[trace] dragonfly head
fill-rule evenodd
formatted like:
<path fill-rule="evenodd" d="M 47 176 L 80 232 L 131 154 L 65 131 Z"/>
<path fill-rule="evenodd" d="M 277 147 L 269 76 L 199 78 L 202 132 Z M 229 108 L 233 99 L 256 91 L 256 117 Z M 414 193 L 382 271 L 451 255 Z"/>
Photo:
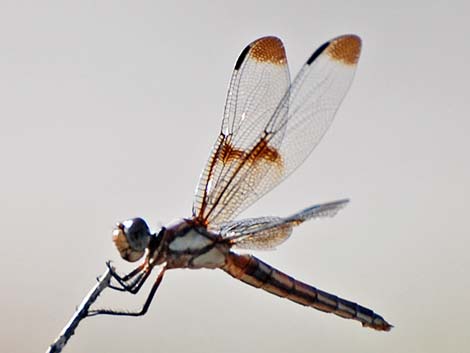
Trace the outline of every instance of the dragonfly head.
<path fill-rule="evenodd" d="M 146 222 L 140 218 L 133 218 L 118 224 L 113 232 L 113 241 L 123 259 L 130 262 L 134 262 L 140 259 L 145 253 L 145 251 L 148 246 L 152 236 L 149 228 Z"/>

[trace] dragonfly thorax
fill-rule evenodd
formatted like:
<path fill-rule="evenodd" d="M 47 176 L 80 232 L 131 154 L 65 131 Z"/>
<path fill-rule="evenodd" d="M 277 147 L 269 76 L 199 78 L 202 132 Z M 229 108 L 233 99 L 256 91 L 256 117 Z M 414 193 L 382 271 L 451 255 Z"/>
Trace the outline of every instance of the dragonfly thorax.
<path fill-rule="evenodd" d="M 193 269 L 202 268 L 218 268 L 224 265 L 226 256 L 230 248 L 230 244 L 223 239 L 219 234 L 210 232 L 204 227 L 197 225 L 193 220 L 187 219 L 181 219 L 174 222 L 163 229 L 160 234 L 159 245 L 157 251 L 153 251 L 151 242 L 149 246 L 149 261 L 158 264 L 165 261 L 167 268 L 189 268 Z"/>

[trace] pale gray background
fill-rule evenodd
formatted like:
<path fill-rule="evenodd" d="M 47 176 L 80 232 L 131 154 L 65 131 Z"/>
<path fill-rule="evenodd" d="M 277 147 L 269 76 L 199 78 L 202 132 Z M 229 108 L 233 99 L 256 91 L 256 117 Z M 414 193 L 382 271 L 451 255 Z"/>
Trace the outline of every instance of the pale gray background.
<path fill-rule="evenodd" d="M 397 326 L 390 334 L 360 328 L 360 324 L 300 306 L 237 282 L 221 271 L 169 271 L 147 316 L 140 318 L 99 317 L 83 322 L 65 352 L 465 352 L 469 345 L 469 216 L 470 184 L 469 149 L 470 9 L 466 2 L 427 1 L 349 2 L 351 1 L 274 1 L 193 2 L 119 1 L 0 1 L 0 123 L 1 305 L 0 336 L 2 352 L 42 352 L 53 339 L 104 268 L 104 261 L 111 258 L 122 272 L 132 267 L 121 261 L 110 239 L 114 222 L 138 215 L 147 218 L 153 227 L 190 214 L 193 190 L 219 128 L 228 81 L 237 56 L 246 44 L 258 37 L 272 33 L 284 39 L 293 75 L 315 48 L 330 38 L 346 33 L 358 33 L 365 45 L 355 80 L 327 136 L 301 169 L 242 216 L 285 215 L 311 204 L 350 196 L 352 203 L 334 219 L 308 223 L 297 229 L 293 237 L 275 252 L 258 253 L 259 257 L 306 282 L 371 307 Z M 106 293 L 99 303 L 104 307 L 139 308 L 144 298 Z"/>

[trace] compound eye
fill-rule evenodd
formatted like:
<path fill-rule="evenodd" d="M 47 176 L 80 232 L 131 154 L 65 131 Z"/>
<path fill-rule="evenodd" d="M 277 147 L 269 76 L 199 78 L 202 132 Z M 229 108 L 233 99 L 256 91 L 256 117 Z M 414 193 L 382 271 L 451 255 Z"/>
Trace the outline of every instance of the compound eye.
<path fill-rule="evenodd" d="M 138 260 L 143 256 L 151 238 L 151 234 L 148 226 L 144 220 L 140 218 L 134 218 L 118 224 L 116 228 L 113 232 L 113 240 L 122 258 L 130 262 L 134 262 Z"/>

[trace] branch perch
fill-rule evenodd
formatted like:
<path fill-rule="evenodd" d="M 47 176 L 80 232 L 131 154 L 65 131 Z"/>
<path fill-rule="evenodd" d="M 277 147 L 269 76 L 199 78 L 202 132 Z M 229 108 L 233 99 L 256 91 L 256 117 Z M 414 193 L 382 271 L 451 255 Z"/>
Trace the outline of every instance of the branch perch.
<path fill-rule="evenodd" d="M 90 307 L 97 299 L 98 297 L 105 288 L 109 286 L 110 281 L 111 277 L 111 270 L 109 267 L 104 274 L 98 279 L 98 283 L 93 287 L 78 307 L 74 314 L 70 320 L 63 329 L 60 334 L 56 339 L 50 346 L 46 353 L 60 353 L 72 335 L 82 319 L 87 318 L 87 314 Z"/>

